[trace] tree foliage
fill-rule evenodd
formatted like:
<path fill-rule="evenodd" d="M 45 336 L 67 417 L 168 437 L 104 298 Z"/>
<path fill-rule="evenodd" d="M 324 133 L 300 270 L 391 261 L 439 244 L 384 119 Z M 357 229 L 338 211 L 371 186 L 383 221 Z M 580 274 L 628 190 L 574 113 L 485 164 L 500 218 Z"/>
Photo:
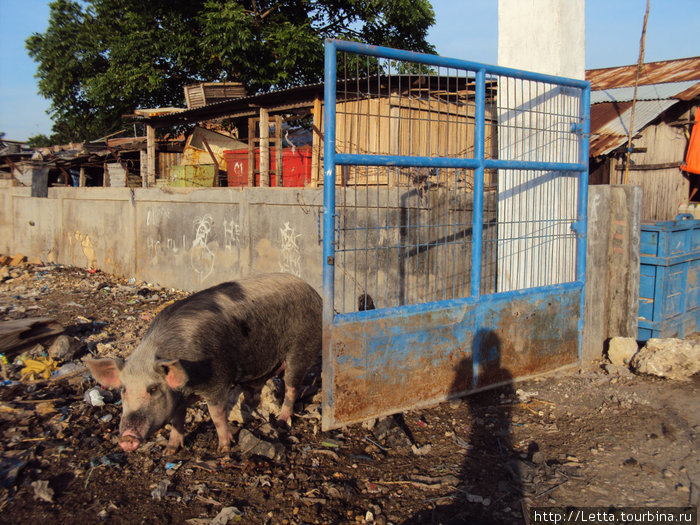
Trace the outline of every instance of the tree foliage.
<path fill-rule="evenodd" d="M 83 1 L 56 0 L 50 4 L 50 19 L 46 33 L 31 35 L 25 42 L 30 55 L 38 64 L 39 92 L 51 101 L 50 113 L 54 122 L 52 139 L 58 142 L 96 138 L 120 129 L 122 115 L 141 108 L 184 105 L 183 85 L 199 81 L 230 80 L 244 82 L 250 94 L 322 80 L 323 67 L 323 40 L 328 36 L 430 53 L 434 49 L 426 40 L 427 31 L 435 19 L 429 0 L 92 0 Z"/>

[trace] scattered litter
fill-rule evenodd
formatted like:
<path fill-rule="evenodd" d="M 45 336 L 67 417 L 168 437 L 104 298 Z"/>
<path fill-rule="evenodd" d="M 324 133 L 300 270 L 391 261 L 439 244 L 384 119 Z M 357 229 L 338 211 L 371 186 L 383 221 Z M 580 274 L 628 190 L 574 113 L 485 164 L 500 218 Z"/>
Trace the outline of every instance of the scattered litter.
<path fill-rule="evenodd" d="M 414 444 L 411 448 L 412 448 L 413 455 L 420 456 L 426 455 L 430 453 L 433 447 L 429 444 L 424 445 L 423 447 L 419 447 Z"/>
<path fill-rule="evenodd" d="M 384 447 L 375 441 L 370 438 L 366 436 L 365 435 L 364 439 L 384 452 L 388 452 L 388 449 Z"/>
<path fill-rule="evenodd" d="M 101 422 L 106 423 L 107 423 L 113 419 L 113 415 L 111 414 L 107 414 L 99 418 Z"/>
<path fill-rule="evenodd" d="M 450 432 L 446 433 L 451 435 L 446 437 L 452 437 L 456 444 L 461 448 L 466 449 L 464 450 L 469 450 L 473 448 L 471 444 L 467 441 L 461 438 L 454 432 Z"/>
<path fill-rule="evenodd" d="M 85 392 L 83 397 L 84 401 L 94 407 L 103 406 L 108 402 L 112 401 L 113 397 L 111 393 L 98 387 L 94 387 Z"/>
<path fill-rule="evenodd" d="M 538 395 L 538 391 L 532 392 L 527 392 L 521 389 L 517 389 L 515 393 L 518 398 L 520 402 L 525 403 L 529 402 L 531 399 Z"/>
<path fill-rule="evenodd" d="M 170 479 L 166 478 L 159 482 L 156 488 L 151 491 L 151 495 L 153 499 L 157 501 L 161 501 L 163 497 L 167 494 L 168 489 L 172 483 Z"/>
<path fill-rule="evenodd" d="M 16 457 L 3 457 L 0 461 L 0 485 L 5 488 L 9 488 L 13 486 L 20 471 L 27 463 L 25 455 L 23 455 Z"/>
<path fill-rule="evenodd" d="M 35 499 L 42 500 L 51 503 L 53 503 L 54 490 L 50 488 L 47 480 L 38 480 L 31 483 L 32 488 L 33 486 Z"/>
<path fill-rule="evenodd" d="M 168 475 L 172 475 L 182 466 L 183 462 L 179 461 L 180 462 L 166 462 L 165 467 L 166 472 Z"/>
<path fill-rule="evenodd" d="M 327 439 L 319 443 L 323 446 L 329 448 L 339 448 L 340 446 L 339 442 L 336 441 L 331 439 Z"/>
<path fill-rule="evenodd" d="M 24 362 L 24 367 L 20 372 L 21 379 L 24 381 L 29 380 L 33 380 L 37 377 L 48 379 L 54 371 L 58 369 L 57 363 L 49 357 L 39 357 L 35 359 L 26 359 Z"/>
<path fill-rule="evenodd" d="M 242 520 L 242 512 L 238 508 L 234 507 L 225 507 L 211 520 L 210 525 L 225 525 L 233 521 L 237 521 Z"/>
<path fill-rule="evenodd" d="M 238 444 L 242 454 L 245 455 L 259 455 L 271 459 L 282 458 L 285 454 L 284 446 L 280 443 L 272 443 L 258 438 L 246 429 L 242 429 L 239 435 Z"/>

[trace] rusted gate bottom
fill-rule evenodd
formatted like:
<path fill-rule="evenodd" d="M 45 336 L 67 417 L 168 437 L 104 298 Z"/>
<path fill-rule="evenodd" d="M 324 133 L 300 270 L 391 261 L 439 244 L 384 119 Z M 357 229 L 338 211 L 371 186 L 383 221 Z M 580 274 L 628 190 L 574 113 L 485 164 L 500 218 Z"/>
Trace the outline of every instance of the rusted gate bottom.
<path fill-rule="evenodd" d="M 489 386 L 553 370 L 579 361 L 581 302 L 582 287 L 576 283 L 553 287 L 482 297 L 478 302 L 468 299 L 379 310 L 336 316 L 333 325 L 326 327 L 323 352 L 323 430 L 371 418 L 429 405 Z"/>

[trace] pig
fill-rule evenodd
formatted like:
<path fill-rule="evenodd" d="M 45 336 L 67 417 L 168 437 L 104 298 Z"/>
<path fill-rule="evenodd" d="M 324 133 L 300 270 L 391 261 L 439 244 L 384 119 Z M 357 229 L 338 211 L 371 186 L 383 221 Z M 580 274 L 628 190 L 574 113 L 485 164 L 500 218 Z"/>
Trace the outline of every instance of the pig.
<path fill-rule="evenodd" d="M 105 387 L 121 388 L 123 405 L 119 443 L 124 451 L 132 451 L 168 422 L 173 426 L 165 453 L 172 454 L 184 445 L 184 423 L 188 404 L 198 397 L 205 401 L 217 432 L 219 452 L 229 453 L 232 437 L 225 408 L 228 393 L 233 385 L 254 384 L 283 370 L 285 390 L 284 399 L 278 421 L 289 425 L 298 390 L 305 375 L 320 353 L 322 336 L 322 299 L 312 287 L 301 279 L 290 274 L 279 273 L 255 276 L 221 284 L 201 291 L 170 305 L 157 315 L 138 346 L 126 361 L 108 358 L 85 360 L 93 377 Z"/>

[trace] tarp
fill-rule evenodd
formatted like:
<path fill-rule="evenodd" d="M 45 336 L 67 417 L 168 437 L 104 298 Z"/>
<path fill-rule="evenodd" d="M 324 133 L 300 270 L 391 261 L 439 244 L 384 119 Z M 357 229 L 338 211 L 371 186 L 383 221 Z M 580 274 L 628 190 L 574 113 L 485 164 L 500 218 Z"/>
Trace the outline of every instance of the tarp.
<path fill-rule="evenodd" d="M 692 130 L 685 163 L 681 165 L 681 170 L 692 173 L 700 174 L 700 109 L 696 109 L 695 122 Z"/>

